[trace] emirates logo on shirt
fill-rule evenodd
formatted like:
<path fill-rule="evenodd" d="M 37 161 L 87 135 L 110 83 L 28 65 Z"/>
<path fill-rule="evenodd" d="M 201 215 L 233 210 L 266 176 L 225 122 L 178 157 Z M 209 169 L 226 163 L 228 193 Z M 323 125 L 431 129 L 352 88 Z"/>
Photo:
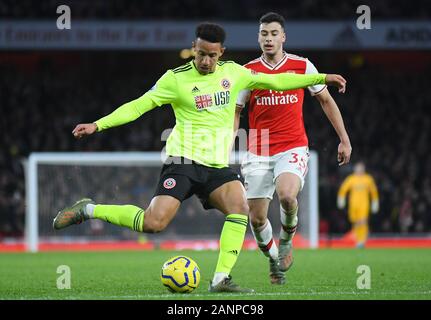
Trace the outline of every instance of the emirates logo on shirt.
<path fill-rule="evenodd" d="M 296 93 L 294 94 L 283 94 L 279 95 L 273 94 L 262 96 L 257 96 L 255 97 L 256 101 L 256 105 L 261 106 L 274 106 L 283 105 L 294 104 L 299 102 L 299 99 Z"/>

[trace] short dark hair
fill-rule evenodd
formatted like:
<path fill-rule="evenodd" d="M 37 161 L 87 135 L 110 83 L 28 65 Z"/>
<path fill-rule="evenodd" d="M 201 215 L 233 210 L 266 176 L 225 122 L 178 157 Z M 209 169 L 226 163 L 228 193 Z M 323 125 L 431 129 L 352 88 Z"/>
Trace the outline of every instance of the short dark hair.
<path fill-rule="evenodd" d="M 200 38 L 204 40 L 212 43 L 216 43 L 218 42 L 222 44 L 224 43 L 226 36 L 225 30 L 219 25 L 214 23 L 205 22 L 200 24 L 196 27 L 196 38 Z"/>
<path fill-rule="evenodd" d="M 284 26 L 285 20 L 283 16 L 277 13 L 273 12 L 269 12 L 265 14 L 259 19 L 260 24 L 264 23 L 268 23 L 275 22 L 279 23 L 284 30 Z"/>

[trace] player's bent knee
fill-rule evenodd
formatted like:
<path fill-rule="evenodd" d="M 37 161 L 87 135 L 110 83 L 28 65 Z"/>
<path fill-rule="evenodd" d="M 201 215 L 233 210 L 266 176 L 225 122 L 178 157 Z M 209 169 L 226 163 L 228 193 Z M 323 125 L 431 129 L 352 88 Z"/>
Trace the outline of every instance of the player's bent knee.
<path fill-rule="evenodd" d="M 147 209 L 144 221 L 144 226 L 143 231 L 147 233 L 158 233 L 162 231 L 166 228 L 169 223 L 169 221 L 168 220 L 163 218 L 162 216 L 157 214 L 157 212 L 150 209 Z"/>
<path fill-rule="evenodd" d="M 297 203 L 297 199 L 295 194 L 287 192 L 283 193 L 282 192 L 279 196 L 279 200 L 282 205 L 286 208 L 286 207 L 291 208 L 295 207 Z"/>
<path fill-rule="evenodd" d="M 243 202 L 239 204 L 235 207 L 237 207 L 237 212 L 235 213 L 242 214 L 248 216 L 250 211 L 249 207 L 247 203 L 248 202 Z"/>
<path fill-rule="evenodd" d="M 255 208 L 250 208 L 249 214 L 250 220 L 251 223 L 253 227 L 258 227 L 263 226 L 266 222 L 267 217 L 266 212 L 261 212 L 263 211 Z"/>
<path fill-rule="evenodd" d="M 258 216 L 252 214 L 252 211 L 250 211 L 250 222 L 253 227 L 256 228 L 263 226 L 266 222 L 266 217 Z"/>
<path fill-rule="evenodd" d="M 158 233 L 162 231 L 166 228 L 167 224 L 167 223 L 164 222 L 159 220 L 149 220 L 151 221 L 146 221 L 144 225 L 144 232 L 151 233 Z"/>

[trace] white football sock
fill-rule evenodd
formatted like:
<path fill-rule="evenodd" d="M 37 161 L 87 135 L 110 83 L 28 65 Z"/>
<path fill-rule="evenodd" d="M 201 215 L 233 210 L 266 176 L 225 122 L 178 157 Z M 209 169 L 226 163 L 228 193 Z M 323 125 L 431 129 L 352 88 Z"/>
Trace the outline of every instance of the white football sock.
<path fill-rule="evenodd" d="M 267 220 L 264 225 L 257 228 L 254 228 L 251 224 L 251 229 L 258 246 L 265 256 L 272 258 L 274 260 L 278 259 L 278 249 L 276 244 L 273 238 L 272 226 L 269 220 Z"/>
<path fill-rule="evenodd" d="M 289 210 L 288 213 L 280 204 L 280 216 L 282 227 L 280 233 L 280 239 L 286 240 L 289 241 L 293 238 L 296 232 L 296 227 L 298 222 L 298 218 L 297 214 L 298 210 L 298 206 L 294 209 Z"/>
<path fill-rule="evenodd" d="M 228 277 L 229 275 L 226 273 L 220 272 L 216 272 L 214 275 L 212 282 L 213 287 L 214 286 L 216 285 L 224 279 Z"/>
<path fill-rule="evenodd" d="M 95 205 L 90 203 L 91 204 L 87 204 L 85 209 L 86 213 L 90 219 L 93 219 L 94 217 L 94 213 Z"/>

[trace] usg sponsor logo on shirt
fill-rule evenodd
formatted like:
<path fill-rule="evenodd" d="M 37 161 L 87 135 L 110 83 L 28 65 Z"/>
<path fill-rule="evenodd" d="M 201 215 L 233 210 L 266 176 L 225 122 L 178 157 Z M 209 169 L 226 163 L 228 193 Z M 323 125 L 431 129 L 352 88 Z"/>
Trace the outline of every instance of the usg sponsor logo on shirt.
<path fill-rule="evenodd" d="M 199 95 L 194 97 L 197 110 L 201 110 L 208 109 L 208 108 L 221 106 L 228 105 L 230 101 L 230 91 L 222 91 L 214 93 L 214 97 L 210 94 Z"/>
<path fill-rule="evenodd" d="M 222 91 L 214 94 L 215 105 L 217 106 L 222 105 L 229 104 L 230 98 L 230 91 Z"/>

